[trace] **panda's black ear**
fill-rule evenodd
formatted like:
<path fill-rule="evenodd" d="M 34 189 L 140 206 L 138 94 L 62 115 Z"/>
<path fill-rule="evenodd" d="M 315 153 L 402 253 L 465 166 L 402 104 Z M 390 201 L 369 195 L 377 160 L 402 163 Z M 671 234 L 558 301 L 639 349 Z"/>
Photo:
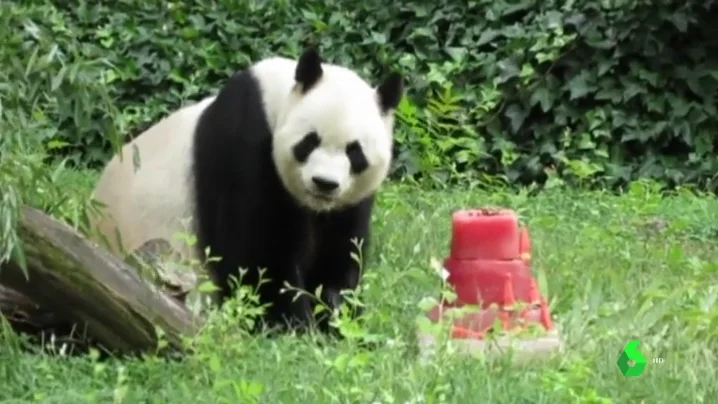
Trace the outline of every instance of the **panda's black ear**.
<path fill-rule="evenodd" d="M 390 110 L 396 109 L 403 95 L 403 78 L 401 74 L 397 72 L 393 72 L 378 86 L 377 90 L 378 98 L 380 107 L 383 113 L 387 113 Z"/>
<path fill-rule="evenodd" d="M 296 67 L 295 74 L 295 81 L 300 84 L 302 93 L 305 93 L 311 89 L 319 80 L 322 76 L 323 72 L 321 65 L 322 61 L 318 51 L 313 46 L 305 50 L 301 56 Z"/>

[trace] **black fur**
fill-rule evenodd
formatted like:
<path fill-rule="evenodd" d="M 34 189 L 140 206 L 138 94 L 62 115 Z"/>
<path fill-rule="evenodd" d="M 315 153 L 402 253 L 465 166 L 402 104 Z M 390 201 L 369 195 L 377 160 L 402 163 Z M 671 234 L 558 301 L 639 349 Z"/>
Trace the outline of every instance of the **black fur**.
<path fill-rule="evenodd" d="M 350 162 L 351 172 L 356 175 L 360 174 L 368 168 L 368 162 L 365 155 L 359 142 L 355 141 L 346 146 L 346 153 Z"/>
<path fill-rule="evenodd" d="M 323 72 L 321 64 L 322 62 L 321 58 L 317 50 L 313 48 L 307 48 L 298 61 L 295 76 L 295 81 L 301 85 L 301 92 L 306 93 L 319 81 L 322 76 Z"/>
<path fill-rule="evenodd" d="M 293 150 L 294 156 L 297 161 L 303 163 L 307 160 L 312 151 L 320 145 L 321 141 L 317 133 L 315 132 L 311 132 L 304 137 L 301 141 L 294 145 Z"/>
<path fill-rule="evenodd" d="M 386 78 L 382 84 L 378 86 L 377 91 L 379 98 L 379 102 L 382 112 L 386 113 L 390 110 L 395 109 L 398 105 L 401 99 L 403 92 L 403 80 L 401 75 L 397 72 L 393 72 Z"/>
<path fill-rule="evenodd" d="M 311 300 L 303 296 L 292 303 L 294 292 L 279 294 L 286 281 L 313 294 L 319 285 L 323 285 L 322 300 L 335 306 L 340 304 L 339 291 L 355 288 L 360 280 L 360 268 L 350 255 L 356 250 L 350 239 L 364 239 L 362 256 L 366 256 L 373 196 L 345 211 L 316 214 L 301 208 L 283 187 L 271 157 L 272 136 L 262 104 L 259 84 L 249 71 L 243 71 L 232 77 L 199 119 L 195 133 L 192 178 L 196 197 L 195 218 L 197 223 L 198 247 L 202 253 L 207 246 L 211 247 L 210 255 L 222 257 L 220 262 L 210 263 L 209 270 L 219 288 L 219 303 L 233 295 L 229 276 L 239 277 L 239 268 L 248 269 L 240 283 L 256 287 L 259 281 L 258 267 L 267 268 L 262 279 L 272 278 L 259 288 L 261 304 L 271 304 L 264 319 L 268 325 L 282 327 L 287 321 L 304 329 L 314 322 Z M 310 153 L 313 137 L 309 136 L 295 148 L 296 157 L 301 160 L 308 148 Z M 329 331 L 327 319 L 322 317 L 318 325 L 321 330 Z"/>

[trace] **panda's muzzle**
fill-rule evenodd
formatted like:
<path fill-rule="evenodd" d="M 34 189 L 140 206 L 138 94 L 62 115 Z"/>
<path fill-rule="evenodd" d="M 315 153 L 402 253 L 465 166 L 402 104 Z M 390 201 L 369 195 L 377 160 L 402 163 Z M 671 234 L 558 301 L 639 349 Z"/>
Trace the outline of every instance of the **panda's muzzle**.
<path fill-rule="evenodd" d="M 322 194 L 330 194 L 337 190 L 339 183 L 319 176 L 312 177 L 312 182 L 314 185 L 315 190 Z"/>

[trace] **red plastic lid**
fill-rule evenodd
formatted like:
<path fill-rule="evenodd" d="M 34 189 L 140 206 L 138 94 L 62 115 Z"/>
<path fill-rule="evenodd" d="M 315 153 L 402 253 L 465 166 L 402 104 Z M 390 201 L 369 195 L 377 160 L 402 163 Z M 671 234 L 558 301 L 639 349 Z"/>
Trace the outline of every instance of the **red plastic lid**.
<path fill-rule="evenodd" d="M 455 212 L 452 216 L 452 235 L 450 253 L 452 259 L 466 260 L 479 259 L 500 260 L 519 259 L 521 255 L 520 250 L 520 233 L 517 214 L 512 210 L 500 208 L 480 208 L 478 209 L 462 210 Z"/>

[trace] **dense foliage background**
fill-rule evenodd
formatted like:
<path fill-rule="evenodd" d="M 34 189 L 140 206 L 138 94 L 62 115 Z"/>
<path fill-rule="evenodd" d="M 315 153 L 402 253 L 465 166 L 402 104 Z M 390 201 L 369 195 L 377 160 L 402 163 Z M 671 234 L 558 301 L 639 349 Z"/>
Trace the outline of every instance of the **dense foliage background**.
<path fill-rule="evenodd" d="M 0 266 L 11 258 L 21 265 L 23 244 L 17 231 L 18 206 L 31 204 L 79 229 L 97 172 L 68 166 L 99 168 L 120 142 L 139 133 L 173 109 L 213 92 L 236 70 L 269 55 L 297 56 L 306 42 L 318 43 L 327 60 L 353 67 L 375 83 L 392 68 L 407 76 L 408 94 L 400 108 L 394 178 L 421 180 L 439 187 L 459 182 L 466 186 L 435 190 L 395 183 L 383 189 L 374 219 L 377 249 L 366 277 L 369 328 L 344 323 L 350 334 L 382 341 L 382 348 L 370 353 L 349 341 L 335 349 L 296 339 L 237 339 L 246 310 L 237 310 L 196 340 L 197 351 L 180 362 L 152 358 L 104 363 L 15 354 L 15 343 L 0 337 L 0 400 L 60 402 L 176 402 L 191 395 L 217 402 L 485 402 L 588 403 L 662 402 L 669 396 L 680 402 L 709 402 L 715 396 L 718 335 L 718 201 L 686 187 L 667 198 L 662 185 L 693 184 L 715 192 L 718 67 L 718 6 L 715 1 L 641 0 L 406 0 L 402 1 L 168 0 L 2 0 L 0 12 Z M 438 356 L 428 362 L 414 360 L 415 319 L 439 296 L 436 269 L 448 246 L 450 214 L 459 208 L 488 204 L 514 208 L 531 229 L 535 275 L 565 338 L 567 350 L 555 361 L 523 367 Z M 615 357 L 628 339 L 639 338 L 646 358 L 666 358 L 631 384 L 617 370 Z M 511 185 L 536 182 L 550 189 L 534 197 L 532 189 L 475 189 L 498 175 Z M 634 181 L 620 197 L 561 185 L 618 186 L 640 177 L 659 181 Z"/>
<path fill-rule="evenodd" d="M 395 175 L 428 178 L 443 184 L 455 179 L 476 179 L 480 174 L 503 174 L 512 182 L 542 182 L 553 169 L 565 179 L 596 178 L 614 185 L 636 177 L 713 186 L 713 175 L 717 171 L 716 148 L 718 69 L 718 8 L 713 0 L 692 2 L 665 0 L 564 1 L 498 0 L 448 1 L 405 0 L 400 2 L 328 0 L 313 2 L 230 0 L 160 1 L 119 0 L 114 2 L 14 0 L 3 2 L 0 23 L 13 29 L 0 50 L 4 118 L 48 123 L 36 133 L 55 156 L 69 157 L 77 164 L 101 165 L 111 151 L 111 142 L 140 132 L 170 110 L 216 90 L 232 72 L 273 53 L 296 57 L 305 42 L 319 43 L 328 61 L 350 65 L 375 82 L 391 68 L 405 73 L 410 95 L 401 107 Z"/>

